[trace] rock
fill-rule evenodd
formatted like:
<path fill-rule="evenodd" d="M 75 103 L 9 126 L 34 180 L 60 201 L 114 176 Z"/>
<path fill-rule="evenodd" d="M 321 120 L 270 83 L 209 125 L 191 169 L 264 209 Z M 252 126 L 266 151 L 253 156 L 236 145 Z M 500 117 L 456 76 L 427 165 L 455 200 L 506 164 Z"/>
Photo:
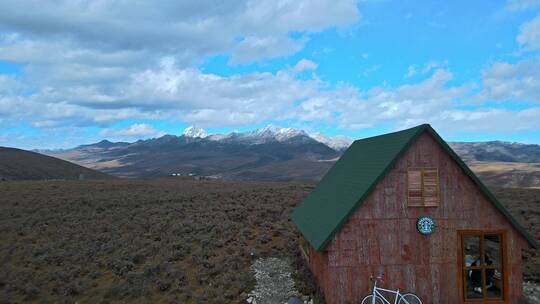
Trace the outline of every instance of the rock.
<path fill-rule="evenodd" d="M 524 298 L 529 302 L 524 302 L 527 303 L 540 303 L 540 285 L 530 282 L 524 282 L 523 285 L 523 294 Z"/>
<path fill-rule="evenodd" d="M 287 304 L 303 304 L 304 302 L 300 299 L 296 297 L 291 297 L 287 302 Z"/>

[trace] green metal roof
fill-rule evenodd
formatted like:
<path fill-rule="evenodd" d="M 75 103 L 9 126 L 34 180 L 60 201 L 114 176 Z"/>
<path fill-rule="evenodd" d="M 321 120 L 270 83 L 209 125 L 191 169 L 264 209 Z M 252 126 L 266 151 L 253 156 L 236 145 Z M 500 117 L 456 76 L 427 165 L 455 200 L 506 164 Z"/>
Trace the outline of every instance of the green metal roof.
<path fill-rule="evenodd" d="M 455 160 L 495 206 L 510 222 L 534 247 L 538 248 L 536 241 L 519 224 L 459 157 L 437 133 L 427 123 L 410 129 L 355 141 L 322 179 L 314 190 L 292 212 L 291 217 L 309 243 L 318 251 L 324 249 L 334 235 L 347 220 L 350 215 L 360 206 L 378 183 L 392 167 L 399 157 L 403 154 L 419 135 L 426 131 L 430 133 Z"/>

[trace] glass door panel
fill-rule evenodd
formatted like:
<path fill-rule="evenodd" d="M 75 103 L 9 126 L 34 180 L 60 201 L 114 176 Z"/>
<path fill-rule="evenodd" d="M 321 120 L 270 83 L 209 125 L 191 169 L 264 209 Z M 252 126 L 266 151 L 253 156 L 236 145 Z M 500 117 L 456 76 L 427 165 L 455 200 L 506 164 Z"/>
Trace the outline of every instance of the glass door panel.
<path fill-rule="evenodd" d="M 467 269 L 466 272 L 466 294 L 465 294 L 467 299 L 473 299 L 484 298 L 482 286 L 482 269 Z"/>
<path fill-rule="evenodd" d="M 484 249 L 486 262 L 487 266 L 499 267 L 501 265 L 500 260 L 501 262 L 501 256 L 500 252 L 501 248 L 500 235 L 484 235 Z"/>
<path fill-rule="evenodd" d="M 485 271 L 486 287 L 486 296 L 491 299 L 502 298 L 502 290 L 503 286 L 502 284 L 503 280 L 502 279 L 501 254 L 502 248 L 501 243 L 501 239 L 500 235 L 484 235 L 484 243 L 485 261 L 486 267 Z"/>
<path fill-rule="evenodd" d="M 478 236 L 465 236 L 463 239 L 464 257 L 463 262 L 464 260 L 465 267 L 469 267 L 477 260 L 480 255 L 480 237 Z"/>

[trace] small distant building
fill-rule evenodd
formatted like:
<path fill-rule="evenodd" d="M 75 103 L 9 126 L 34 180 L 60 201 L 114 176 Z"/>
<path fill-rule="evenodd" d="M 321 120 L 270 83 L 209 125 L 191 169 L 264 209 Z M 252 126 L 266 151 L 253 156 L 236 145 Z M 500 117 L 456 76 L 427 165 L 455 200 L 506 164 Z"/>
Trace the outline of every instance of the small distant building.
<path fill-rule="evenodd" d="M 414 292 L 426 303 L 517 303 L 522 295 L 522 248 L 538 245 L 449 146 L 428 124 L 401 131 L 355 141 L 302 203 L 293 211 L 291 218 L 302 234 L 302 250 L 328 304 L 333 304 L 357 301 L 370 292 L 370 276 L 384 274 L 386 287 Z"/>

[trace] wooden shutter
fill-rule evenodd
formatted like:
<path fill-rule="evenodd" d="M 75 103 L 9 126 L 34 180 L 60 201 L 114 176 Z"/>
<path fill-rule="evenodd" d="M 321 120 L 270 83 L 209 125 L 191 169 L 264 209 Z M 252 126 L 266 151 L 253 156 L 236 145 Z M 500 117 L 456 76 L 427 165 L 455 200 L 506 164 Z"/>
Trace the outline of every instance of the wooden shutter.
<path fill-rule="evenodd" d="M 437 168 L 424 168 L 422 172 L 423 172 L 422 180 L 423 186 L 422 190 L 423 194 L 424 202 L 424 206 L 429 207 L 439 206 L 439 176 Z"/>
<path fill-rule="evenodd" d="M 419 207 L 423 206 L 422 183 L 422 169 L 418 168 L 409 168 L 407 177 L 408 191 L 408 207 Z"/>

